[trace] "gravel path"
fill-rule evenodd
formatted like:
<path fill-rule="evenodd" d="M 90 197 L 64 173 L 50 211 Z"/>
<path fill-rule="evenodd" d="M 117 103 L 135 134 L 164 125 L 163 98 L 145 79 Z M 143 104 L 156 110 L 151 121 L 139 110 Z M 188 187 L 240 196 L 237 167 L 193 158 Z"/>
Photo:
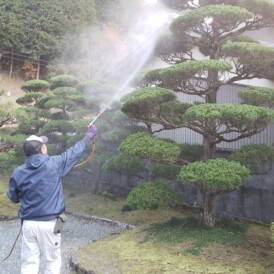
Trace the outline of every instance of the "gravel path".
<path fill-rule="evenodd" d="M 120 233 L 125 229 L 129 228 L 126 224 L 122 224 L 117 222 L 113 222 L 110 220 L 97 218 L 93 217 L 89 218 L 84 216 L 67 215 L 68 219 L 65 225 L 62 235 L 62 242 L 61 246 L 62 252 L 62 274 L 66 274 L 73 273 L 70 267 L 70 260 L 72 255 L 81 247 L 95 240 L 114 234 Z M 12 221 L 4 221 L 0 222 L 0 258 L 7 256 L 18 233 L 20 228 L 20 220 L 14 220 Z M 20 274 L 20 259 L 21 235 L 12 254 L 6 261 L 0 263 L 0 274 Z M 41 263 L 40 271 L 39 274 L 43 272 L 43 263 Z"/>

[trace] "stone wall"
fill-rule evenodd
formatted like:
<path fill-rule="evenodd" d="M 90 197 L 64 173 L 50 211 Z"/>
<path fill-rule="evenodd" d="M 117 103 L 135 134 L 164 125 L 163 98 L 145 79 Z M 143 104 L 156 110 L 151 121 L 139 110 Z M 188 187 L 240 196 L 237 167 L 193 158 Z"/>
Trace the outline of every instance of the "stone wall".
<path fill-rule="evenodd" d="M 243 187 L 238 190 L 232 192 L 219 195 L 216 202 L 216 214 L 250 219 L 265 223 L 270 223 L 274 221 L 274 167 L 270 172 L 264 175 L 255 175 L 246 181 Z M 113 173 L 102 174 L 99 186 L 99 191 L 106 191 L 114 194 L 118 196 L 127 196 L 130 190 L 142 182 L 138 177 L 122 175 L 113 172 Z M 64 178 L 64 184 L 75 190 L 81 190 L 88 191 L 92 193 L 97 176 L 99 167 L 93 164 L 93 165 L 87 168 L 86 167 L 73 170 Z M 183 185 L 174 181 L 173 186 L 177 193 L 181 193 L 186 204 L 193 207 L 198 206 L 202 199 L 196 187 L 188 184 Z"/>

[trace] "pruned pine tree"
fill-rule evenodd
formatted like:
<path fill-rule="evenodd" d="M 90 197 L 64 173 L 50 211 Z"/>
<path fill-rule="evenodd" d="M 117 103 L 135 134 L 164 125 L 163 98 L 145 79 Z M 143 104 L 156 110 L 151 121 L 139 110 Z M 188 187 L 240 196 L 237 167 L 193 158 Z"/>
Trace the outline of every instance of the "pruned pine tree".
<path fill-rule="evenodd" d="M 165 68 L 161 68 L 141 73 L 136 82 L 139 86 L 128 99 L 121 110 L 131 117 L 137 119 L 146 124 L 149 133 L 154 134 L 160 131 L 181 128 L 186 128 L 203 136 L 203 157 L 204 165 L 211 165 L 219 171 L 220 176 L 227 169 L 225 174 L 234 172 L 232 165 L 225 162 L 219 165 L 219 161 L 216 157 L 216 146 L 222 142 L 232 143 L 241 139 L 250 137 L 263 131 L 274 119 L 274 111 L 270 107 L 273 103 L 273 89 L 264 89 L 260 87 L 254 87 L 241 91 L 239 95 L 242 96 L 244 104 L 218 104 L 218 94 L 221 87 L 243 80 L 258 78 L 273 78 L 273 74 L 269 73 L 269 67 L 273 65 L 274 55 L 274 50 L 246 36 L 246 31 L 254 31 L 274 25 L 274 2 L 266 0 L 186 1 L 180 0 L 168 1 L 162 0 L 170 7 L 179 10 L 186 10 L 183 15 L 177 17 L 170 25 L 170 33 L 163 36 L 157 47 L 158 56 L 171 66 Z M 202 206 L 204 223 L 210 226 L 214 226 L 215 198 L 219 193 L 238 188 L 242 185 L 247 175 L 243 170 L 239 171 L 242 175 L 236 181 L 231 181 L 228 176 L 222 180 L 209 180 L 195 175 L 197 166 L 193 164 L 193 169 L 183 167 L 178 178 L 182 183 L 191 182 L 197 184 L 203 196 Z M 151 157 L 152 150 L 146 146 L 137 150 L 132 147 L 146 145 L 141 143 L 134 143 L 123 151 L 147 158 Z M 185 94 L 183 98 L 194 96 L 200 101 L 193 104 L 179 102 L 176 98 L 176 93 Z M 202 172 L 206 173 L 210 170 L 205 166 Z M 158 147 L 159 151 L 163 150 L 164 145 Z M 196 54 L 198 49 L 201 54 Z M 186 170 L 188 175 L 183 175 Z"/>

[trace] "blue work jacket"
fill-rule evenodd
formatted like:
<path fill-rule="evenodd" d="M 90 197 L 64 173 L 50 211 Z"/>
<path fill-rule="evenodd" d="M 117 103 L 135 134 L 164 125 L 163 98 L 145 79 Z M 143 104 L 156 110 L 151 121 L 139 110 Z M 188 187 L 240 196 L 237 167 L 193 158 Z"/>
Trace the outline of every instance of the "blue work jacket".
<path fill-rule="evenodd" d="M 37 154 L 29 156 L 24 164 L 15 169 L 9 181 L 9 190 L 7 194 L 9 198 L 12 202 L 21 204 L 18 215 L 23 220 L 36 220 L 40 221 L 53 219 L 65 211 L 65 204 L 61 178 L 66 175 L 83 156 L 87 148 L 87 145 L 92 141 L 86 136 L 82 141 L 80 141 L 60 155 L 52 156 L 45 154 Z"/>

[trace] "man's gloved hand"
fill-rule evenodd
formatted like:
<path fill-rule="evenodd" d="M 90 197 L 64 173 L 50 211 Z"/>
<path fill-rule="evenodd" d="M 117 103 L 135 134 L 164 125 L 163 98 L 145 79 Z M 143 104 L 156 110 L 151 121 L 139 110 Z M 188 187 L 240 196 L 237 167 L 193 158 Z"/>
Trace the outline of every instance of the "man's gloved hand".
<path fill-rule="evenodd" d="M 97 133 L 97 130 L 95 126 L 94 125 L 90 125 L 89 124 L 88 129 L 86 133 L 86 136 L 90 138 L 91 139 L 95 137 Z"/>

